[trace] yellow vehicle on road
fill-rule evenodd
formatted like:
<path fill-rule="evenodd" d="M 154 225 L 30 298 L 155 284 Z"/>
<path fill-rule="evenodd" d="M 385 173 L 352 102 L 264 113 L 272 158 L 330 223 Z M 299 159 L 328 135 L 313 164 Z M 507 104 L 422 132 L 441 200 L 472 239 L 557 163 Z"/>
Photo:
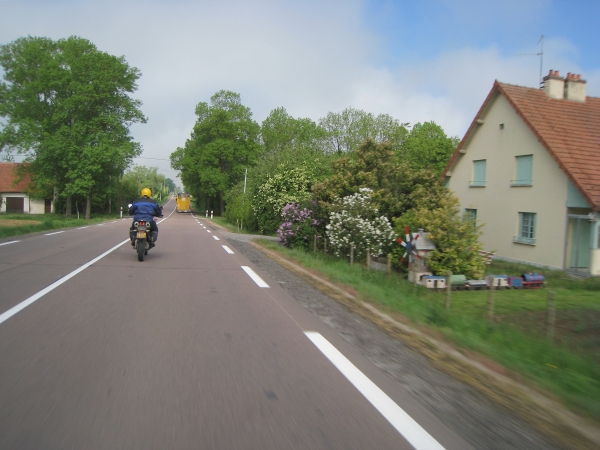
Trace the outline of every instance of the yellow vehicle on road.
<path fill-rule="evenodd" d="M 180 213 L 181 212 L 191 212 L 190 201 L 190 194 L 182 192 L 178 192 L 176 198 L 176 212 Z"/>

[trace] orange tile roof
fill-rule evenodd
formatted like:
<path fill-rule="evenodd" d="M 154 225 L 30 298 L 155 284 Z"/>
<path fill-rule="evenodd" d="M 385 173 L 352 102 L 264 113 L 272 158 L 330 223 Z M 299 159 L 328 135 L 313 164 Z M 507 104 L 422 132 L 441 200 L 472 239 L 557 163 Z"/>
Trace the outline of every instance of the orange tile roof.
<path fill-rule="evenodd" d="M 17 163 L 0 163 L 0 192 L 11 193 L 21 193 L 26 192 L 30 179 L 27 175 L 17 184 L 12 185 L 16 177 L 14 170 L 21 164 Z"/>
<path fill-rule="evenodd" d="M 496 92 L 500 92 L 504 96 L 573 183 L 595 211 L 600 211 L 600 97 L 586 97 L 585 103 L 564 99 L 550 99 L 543 90 L 496 82 L 444 172 L 448 171 L 487 105 Z"/>

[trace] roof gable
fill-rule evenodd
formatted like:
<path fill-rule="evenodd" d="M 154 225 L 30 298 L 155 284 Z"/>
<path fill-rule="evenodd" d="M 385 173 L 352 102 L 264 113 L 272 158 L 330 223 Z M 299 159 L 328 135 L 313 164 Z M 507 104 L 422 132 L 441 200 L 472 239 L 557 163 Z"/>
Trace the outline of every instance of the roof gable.
<path fill-rule="evenodd" d="M 17 177 L 15 173 L 16 168 L 21 165 L 18 163 L 0 163 L 0 192 L 11 193 L 22 193 L 27 191 L 28 184 L 30 183 L 30 179 L 27 174 L 18 184 L 13 184 Z"/>
<path fill-rule="evenodd" d="M 586 97 L 585 103 L 564 99 L 550 99 L 542 90 L 496 82 L 444 171 L 444 176 L 456 160 L 460 151 L 476 128 L 477 123 L 497 93 L 503 95 L 580 192 L 595 211 L 600 211 L 600 98 Z"/>

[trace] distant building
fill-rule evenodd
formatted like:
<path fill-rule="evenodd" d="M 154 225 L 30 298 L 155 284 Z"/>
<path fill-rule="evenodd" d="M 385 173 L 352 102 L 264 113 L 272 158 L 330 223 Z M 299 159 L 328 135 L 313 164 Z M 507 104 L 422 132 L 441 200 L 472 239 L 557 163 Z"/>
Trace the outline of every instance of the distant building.
<path fill-rule="evenodd" d="M 29 176 L 25 176 L 20 182 L 15 183 L 16 179 L 15 170 L 21 164 L 17 163 L 0 163 L 0 213 L 20 213 L 41 214 L 53 212 L 53 203 L 51 199 L 42 200 L 38 199 L 31 199 L 27 194 L 27 187 L 30 182 Z"/>
<path fill-rule="evenodd" d="M 600 98 L 586 97 L 586 83 L 579 75 L 569 74 L 562 78 L 556 70 L 544 78 L 543 90 L 496 82 L 444 171 L 447 186 L 458 196 L 463 212 L 484 225 L 481 241 L 485 250 L 495 250 L 497 257 L 586 274 L 600 275 Z"/>

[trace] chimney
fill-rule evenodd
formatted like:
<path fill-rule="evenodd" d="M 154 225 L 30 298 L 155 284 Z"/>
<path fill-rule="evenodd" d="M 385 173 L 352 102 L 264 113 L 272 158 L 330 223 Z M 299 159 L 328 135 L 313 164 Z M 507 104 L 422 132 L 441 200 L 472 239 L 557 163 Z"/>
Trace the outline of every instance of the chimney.
<path fill-rule="evenodd" d="M 548 75 L 543 78 L 543 87 L 544 91 L 549 98 L 556 99 L 563 99 L 565 92 L 565 79 L 559 76 L 559 71 L 550 70 Z"/>
<path fill-rule="evenodd" d="M 586 81 L 581 79 L 581 74 L 573 74 L 569 73 L 565 79 L 564 92 L 564 97 L 569 100 L 574 101 L 581 102 L 585 102 L 586 98 Z"/>

